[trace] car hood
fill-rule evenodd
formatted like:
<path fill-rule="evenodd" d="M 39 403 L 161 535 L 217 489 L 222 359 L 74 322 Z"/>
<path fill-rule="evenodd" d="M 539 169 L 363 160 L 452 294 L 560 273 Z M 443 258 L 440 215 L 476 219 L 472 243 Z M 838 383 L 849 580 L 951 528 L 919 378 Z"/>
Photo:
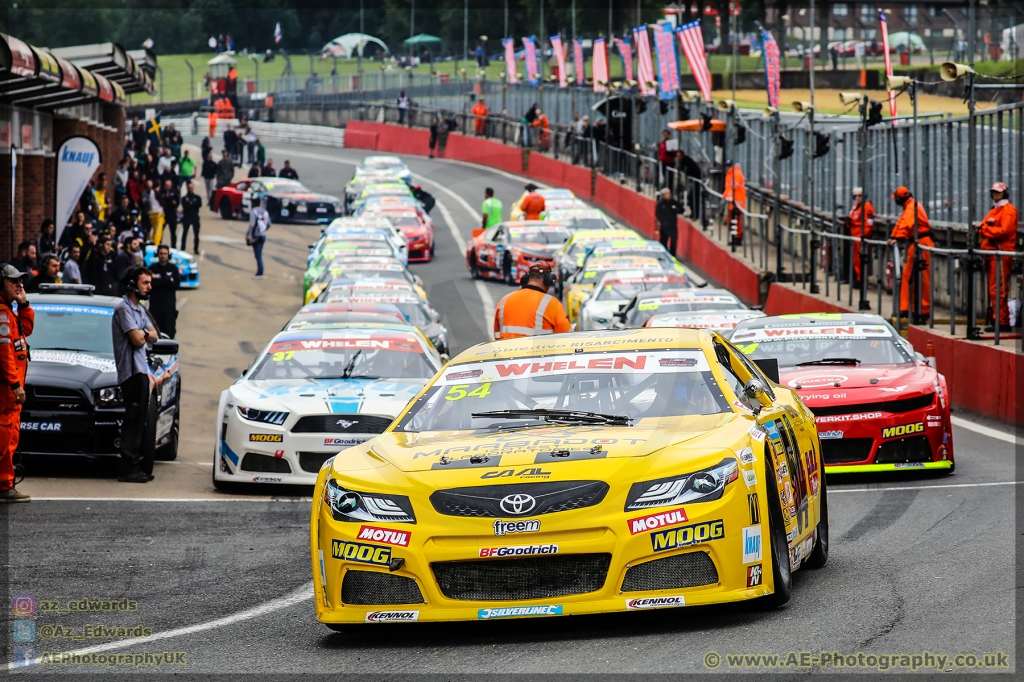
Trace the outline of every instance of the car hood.
<path fill-rule="evenodd" d="M 628 303 L 628 300 L 618 299 L 612 300 L 592 300 L 586 301 L 583 305 L 582 311 L 588 315 L 599 315 L 604 317 L 608 317 L 613 313 L 618 311 L 620 307 Z"/>
<path fill-rule="evenodd" d="M 75 351 L 40 350 L 32 350 L 31 360 L 28 364 L 26 384 L 94 388 L 113 386 L 117 384 L 116 366 L 112 354 L 90 353 Z"/>
<path fill-rule="evenodd" d="M 352 379 L 297 380 L 241 380 L 230 388 L 237 403 L 264 409 L 277 409 L 302 415 L 313 414 L 352 414 L 363 413 L 396 416 L 426 383 L 429 379 Z"/>
<path fill-rule="evenodd" d="M 780 385 L 796 389 L 801 398 L 809 407 L 833 404 L 877 402 L 911 397 L 934 391 L 937 375 L 935 370 L 924 364 L 841 366 L 780 367 Z"/>
<path fill-rule="evenodd" d="M 516 242 L 512 247 L 524 251 L 525 251 L 548 257 L 552 257 L 557 247 L 548 244 L 529 242 Z"/>
<path fill-rule="evenodd" d="M 339 201 L 338 198 L 330 195 L 308 192 L 284 192 L 275 190 L 271 190 L 269 194 L 274 197 L 296 201 L 333 202 Z"/>
<path fill-rule="evenodd" d="M 419 433 L 387 432 L 374 439 L 370 454 L 405 472 L 507 466 L 548 465 L 581 460 L 641 458 L 654 454 L 668 446 L 686 442 L 692 442 L 694 455 L 708 454 L 699 441 L 707 435 L 709 449 L 722 441 L 710 442 L 718 427 L 735 420 L 735 413 L 713 415 L 645 419 L 633 427 L 582 426 L 546 426 L 509 432 L 437 431 Z M 567 456 L 553 457 L 551 451 L 569 451 Z M 336 467 L 344 467 L 342 457 Z"/>

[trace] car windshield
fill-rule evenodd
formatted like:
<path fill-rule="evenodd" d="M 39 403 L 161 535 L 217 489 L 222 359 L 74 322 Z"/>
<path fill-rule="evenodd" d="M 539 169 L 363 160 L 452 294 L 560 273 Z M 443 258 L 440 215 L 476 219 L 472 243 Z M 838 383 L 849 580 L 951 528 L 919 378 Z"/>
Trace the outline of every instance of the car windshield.
<path fill-rule="evenodd" d="M 654 314 L 682 312 L 738 309 L 745 309 L 745 306 L 734 297 L 726 295 L 714 295 L 691 298 L 675 299 L 640 299 L 635 306 L 629 309 L 625 321 L 627 327 L 640 327 Z"/>
<path fill-rule="evenodd" d="M 411 215 L 407 215 L 405 216 L 393 216 L 389 218 L 396 227 L 408 227 L 419 226 L 420 224 L 418 217 Z"/>
<path fill-rule="evenodd" d="M 392 269 L 380 268 L 360 268 L 359 266 L 345 267 L 339 270 L 330 270 L 328 280 L 341 279 L 364 279 L 383 278 L 392 279 L 399 278 L 411 284 L 415 282 L 413 275 L 407 270 L 396 268 Z"/>
<path fill-rule="evenodd" d="M 590 258 L 595 258 L 607 256 L 628 257 L 630 256 L 637 257 L 655 258 L 664 269 L 673 269 L 674 263 L 672 257 L 666 251 L 659 249 L 642 248 L 633 250 L 629 249 L 617 249 L 605 252 L 601 251 L 595 251 Z"/>
<path fill-rule="evenodd" d="M 359 378 L 430 378 L 436 370 L 427 359 L 420 343 L 412 335 L 389 333 L 363 334 L 342 332 L 328 333 L 307 339 L 274 341 L 247 378 L 253 380 L 336 379 Z"/>
<path fill-rule="evenodd" d="M 644 291 L 656 291 L 666 289 L 675 289 L 686 284 L 686 278 L 672 276 L 674 277 L 660 277 L 641 280 L 610 281 L 603 285 L 595 298 L 600 301 L 613 300 L 629 300 Z"/>
<path fill-rule="evenodd" d="M 363 172 L 368 171 L 379 172 L 386 169 L 387 170 L 400 171 L 405 169 L 405 165 L 398 157 L 369 157 L 364 159 L 357 168 L 357 172 Z"/>
<path fill-rule="evenodd" d="M 635 420 L 673 416 L 728 413 L 731 408 L 714 378 L 703 352 L 697 349 L 677 349 L 649 352 L 614 352 L 558 355 L 517 359 L 486 360 L 447 366 L 438 379 L 414 404 L 397 429 L 410 432 L 480 429 L 504 429 L 543 423 L 538 417 L 521 416 L 514 420 L 497 416 L 472 416 L 482 413 L 506 410 L 567 410 L 622 417 Z"/>
<path fill-rule="evenodd" d="M 310 192 L 307 188 L 298 181 L 286 179 L 279 179 L 270 181 L 262 180 L 264 187 L 269 191 L 298 192 Z"/>
<path fill-rule="evenodd" d="M 562 227 L 549 226 L 538 228 L 510 228 L 511 243 L 527 243 L 560 244 L 564 243 L 569 237 L 569 231 Z"/>
<path fill-rule="evenodd" d="M 913 358 L 908 350 L 895 339 L 890 328 L 883 324 L 860 324 L 839 322 L 832 326 L 773 325 L 755 329 L 743 329 L 733 335 L 731 340 L 741 350 L 753 359 L 776 358 L 781 366 L 795 366 L 803 363 L 836 360 L 857 360 L 849 364 L 871 365 L 912 363 Z"/>
<path fill-rule="evenodd" d="M 106 307 L 78 305 L 45 303 L 34 299 L 32 307 L 35 311 L 35 325 L 29 340 L 32 348 L 37 350 L 50 349 L 74 350 L 92 353 L 113 354 L 111 327 L 114 309 Z"/>
<path fill-rule="evenodd" d="M 367 295 L 371 293 L 363 291 L 357 296 L 346 296 L 342 294 L 337 297 L 329 297 L 327 302 L 333 302 L 344 301 L 354 303 L 388 303 L 397 306 L 409 324 L 424 328 L 433 322 L 425 303 L 406 298 L 399 299 L 386 292 L 381 292 L 381 296 Z"/>

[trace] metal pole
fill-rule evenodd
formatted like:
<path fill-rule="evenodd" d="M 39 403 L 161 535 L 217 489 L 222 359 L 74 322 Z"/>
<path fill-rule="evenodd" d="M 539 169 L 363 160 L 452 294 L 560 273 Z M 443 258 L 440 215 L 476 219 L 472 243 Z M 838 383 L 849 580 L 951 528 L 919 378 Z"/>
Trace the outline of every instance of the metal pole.
<path fill-rule="evenodd" d="M 195 96 L 194 81 L 194 68 L 186 58 L 184 62 L 189 69 L 190 73 L 190 86 L 189 99 L 191 99 Z M 257 66 L 257 82 L 258 80 L 258 64 Z"/>
<path fill-rule="evenodd" d="M 976 318 L 975 299 L 974 245 L 976 240 L 976 232 L 974 227 L 976 186 L 977 182 L 976 161 L 977 152 L 976 148 L 977 136 L 975 114 L 975 86 L 973 73 L 968 73 L 968 151 L 967 224 L 968 235 L 967 240 L 966 277 L 967 315 L 967 339 L 977 339 L 980 335 L 980 330 L 977 326 Z M 969 65 L 973 71 L 975 59 L 975 40 L 976 36 L 975 11 L 976 0 L 970 0 L 968 15 L 968 41 Z"/>
<path fill-rule="evenodd" d="M 612 17 L 613 11 L 613 4 L 614 0 L 609 0 L 608 9 L 608 27 L 607 38 L 610 42 L 612 40 L 613 30 L 613 21 Z"/>
<path fill-rule="evenodd" d="M 465 0 L 464 5 L 464 43 L 463 52 L 462 56 L 468 60 L 468 0 Z"/>
<path fill-rule="evenodd" d="M 869 98 L 865 94 L 862 99 L 862 125 L 858 134 L 859 160 L 859 183 L 862 193 L 861 218 L 861 241 L 859 245 L 861 268 L 860 296 L 858 309 L 863 311 L 872 309 L 867 298 L 867 272 L 871 263 L 868 258 L 868 246 L 865 241 L 867 228 L 867 219 L 866 208 L 868 197 L 866 183 L 867 129 L 867 118 L 870 107 Z"/>
<path fill-rule="evenodd" d="M 410 39 L 414 38 L 415 16 L 415 0 L 411 0 L 410 21 Z M 409 50 L 409 54 L 412 58 L 414 48 L 413 44 L 410 41 Z"/>
<path fill-rule="evenodd" d="M 738 13 L 734 12 L 730 18 L 731 22 L 732 56 L 732 70 L 730 79 L 731 83 L 732 95 L 733 102 L 736 102 L 736 83 L 738 68 L 738 21 Z M 748 170 L 751 170 L 748 166 Z"/>
<path fill-rule="evenodd" d="M 504 9 L 504 29 L 503 38 L 509 38 L 508 13 L 508 0 L 505 0 Z M 575 4 L 573 4 L 573 8 L 575 8 Z"/>
<path fill-rule="evenodd" d="M 911 286 L 914 297 L 913 306 L 913 314 L 908 322 L 908 328 L 910 323 L 916 323 L 922 311 L 922 299 L 923 295 L 920 272 L 923 262 L 918 241 L 918 230 L 920 210 L 918 163 L 918 100 L 916 90 L 917 86 L 916 81 L 911 81 L 910 91 L 913 107 L 913 113 L 911 175 L 911 185 L 914 198 L 914 224 L 913 237 L 914 255 L 912 262 Z"/>
<path fill-rule="evenodd" d="M 572 22 L 571 39 L 573 43 L 576 37 L 576 1 L 572 0 L 571 5 L 571 18 Z"/>
<path fill-rule="evenodd" d="M 362 55 L 364 47 L 364 0 L 360 0 L 360 40 L 357 46 L 357 75 L 358 97 L 361 106 L 363 99 L 363 80 Z"/>
<path fill-rule="evenodd" d="M 773 187 L 775 195 L 775 209 L 773 213 L 774 233 L 776 241 L 776 280 L 782 282 L 783 264 L 782 231 L 781 226 L 781 162 L 778 156 L 781 146 L 780 115 L 777 110 L 771 116 L 775 146 L 775 151 L 773 161 Z"/>

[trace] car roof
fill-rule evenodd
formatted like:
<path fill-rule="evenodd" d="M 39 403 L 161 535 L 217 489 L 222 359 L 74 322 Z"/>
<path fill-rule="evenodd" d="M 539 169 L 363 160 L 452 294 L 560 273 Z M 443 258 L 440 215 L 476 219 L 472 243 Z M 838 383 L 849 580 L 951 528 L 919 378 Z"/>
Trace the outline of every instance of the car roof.
<path fill-rule="evenodd" d="M 488 342 L 474 346 L 462 352 L 451 361 L 452 365 L 483 360 L 540 356 L 550 354 L 561 354 L 592 351 L 627 351 L 632 353 L 650 349 L 662 350 L 674 347 L 705 350 L 713 335 L 703 330 L 683 328 L 635 328 L 617 331 L 612 335 L 606 330 L 573 332 L 537 337 L 525 337 Z"/>
<path fill-rule="evenodd" d="M 123 298 L 100 295 L 55 294 L 41 293 L 32 293 L 27 295 L 28 300 L 34 304 L 75 305 L 73 306 L 116 308 Z"/>
<path fill-rule="evenodd" d="M 598 289 L 602 286 L 614 283 L 639 283 L 658 282 L 662 281 L 671 283 L 676 281 L 683 283 L 690 281 L 683 275 L 676 272 L 647 273 L 634 270 L 625 270 L 620 272 L 612 271 L 604 275 L 598 285 Z"/>
<path fill-rule="evenodd" d="M 593 239 L 598 240 L 603 238 L 610 241 L 625 238 L 630 238 L 635 237 L 637 240 L 646 241 L 639 233 L 629 228 L 609 228 L 598 230 L 583 230 L 575 232 L 570 239 L 570 242 L 575 242 Z"/>
<path fill-rule="evenodd" d="M 841 312 L 843 313 L 810 313 L 759 317 L 746 323 L 744 328 L 762 328 L 772 326 L 809 327 L 824 325 L 831 326 L 843 324 L 857 324 L 880 325 L 887 324 L 886 320 L 881 316 L 873 314 Z"/>
<path fill-rule="evenodd" d="M 362 301 L 349 304 L 343 301 L 336 301 L 332 302 L 325 302 L 311 303 L 304 306 L 297 311 L 293 318 L 303 315 L 311 315 L 323 313 L 374 312 L 385 314 L 402 314 L 400 309 L 392 303 L 377 301 Z"/>
<path fill-rule="evenodd" d="M 293 316 L 285 326 L 286 328 L 291 325 L 301 323 L 305 325 L 330 324 L 343 325 L 378 325 L 411 326 L 396 321 L 396 316 L 400 315 L 397 311 L 385 313 L 361 312 L 316 312 Z"/>
<path fill-rule="evenodd" d="M 586 269 L 624 269 L 623 266 L 628 264 L 630 269 L 644 269 L 648 267 L 655 267 L 660 268 L 661 264 L 659 260 L 650 256 L 628 255 L 624 256 L 620 255 L 606 255 L 608 256 L 593 257 L 586 262 Z"/>
<path fill-rule="evenodd" d="M 556 223 L 543 220 L 509 220 L 499 224 L 510 229 L 542 227 L 565 227 Z"/>
<path fill-rule="evenodd" d="M 687 301 L 691 301 L 703 298 L 729 297 L 734 299 L 739 300 L 733 293 L 725 289 L 691 288 L 681 288 L 668 290 L 645 292 L 637 295 L 637 300 L 669 298 L 669 299 L 676 298 Z"/>

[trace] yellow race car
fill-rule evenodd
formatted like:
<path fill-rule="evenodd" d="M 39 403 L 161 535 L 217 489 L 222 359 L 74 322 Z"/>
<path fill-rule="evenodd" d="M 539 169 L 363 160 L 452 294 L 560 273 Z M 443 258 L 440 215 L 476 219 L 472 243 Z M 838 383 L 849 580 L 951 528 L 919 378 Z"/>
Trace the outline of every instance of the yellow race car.
<path fill-rule="evenodd" d="M 545 200 L 545 211 L 549 210 L 575 208 L 587 208 L 586 204 L 578 199 L 572 190 L 556 188 L 545 188 L 536 190 Z M 520 198 L 515 201 L 510 208 L 510 221 L 523 220 L 525 215 L 521 207 L 521 203 L 530 192 L 524 191 Z"/>
<path fill-rule="evenodd" d="M 789 601 L 794 569 L 823 567 L 829 554 L 827 502 L 814 417 L 794 391 L 768 379 L 770 361 L 758 361 L 765 373 L 717 333 L 691 329 L 661 328 L 560 334 L 491 342 L 468 349 L 444 367 L 382 434 L 326 460 L 317 477 L 310 522 L 316 617 L 335 631 L 356 623 L 477 620 L 585 614 L 756 600 L 769 607 Z"/>
<path fill-rule="evenodd" d="M 629 228 L 618 228 L 603 230 L 581 230 L 573 233 L 554 256 L 555 270 L 561 283 L 567 281 L 570 276 L 575 273 L 586 257 L 588 250 L 598 244 L 606 243 L 611 244 L 635 244 L 640 245 L 644 243 L 644 238 L 637 232 Z"/>
<path fill-rule="evenodd" d="M 570 322 L 576 322 L 581 302 L 605 274 L 615 271 L 627 271 L 647 273 L 664 272 L 661 263 L 655 258 L 628 256 L 622 257 L 609 256 L 598 258 L 592 258 L 588 260 L 586 268 L 579 270 L 565 282 L 563 287 L 565 308 Z"/>

